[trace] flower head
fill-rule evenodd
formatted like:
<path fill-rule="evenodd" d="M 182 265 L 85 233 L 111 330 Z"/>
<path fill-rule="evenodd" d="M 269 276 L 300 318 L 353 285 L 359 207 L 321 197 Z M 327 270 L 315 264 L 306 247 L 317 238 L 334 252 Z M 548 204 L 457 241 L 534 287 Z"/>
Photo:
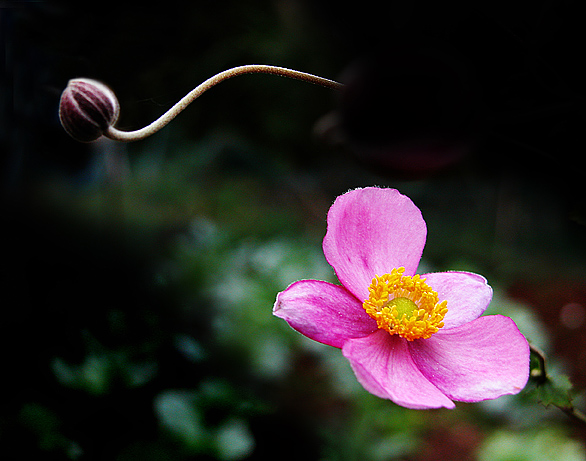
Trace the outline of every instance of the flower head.
<path fill-rule="evenodd" d="M 426 239 L 426 225 L 419 210 L 410 199 L 396 190 L 371 187 L 353 190 L 337 198 L 328 213 L 328 228 L 323 243 L 324 254 L 342 285 L 314 280 L 297 281 L 277 296 L 273 313 L 288 322 L 291 327 L 312 339 L 341 349 L 364 388 L 373 394 L 409 408 L 423 409 L 455 406 L 453 401 L 476 402 L 518 392 L 526 385 L 529 372 L 529 345 L 510 318 L 498 315 L 480 317 L 492 299 L 492 289 L 482 276 L 466 272 L 446 272 L 415 275 Z"/>

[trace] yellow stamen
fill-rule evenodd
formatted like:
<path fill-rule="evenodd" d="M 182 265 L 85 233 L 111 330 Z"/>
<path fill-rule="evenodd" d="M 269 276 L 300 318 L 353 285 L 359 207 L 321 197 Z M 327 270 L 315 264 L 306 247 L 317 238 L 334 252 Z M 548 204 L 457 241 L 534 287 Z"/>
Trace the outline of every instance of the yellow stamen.
<path fill-rule="evenodd" d="M 448 310 L 446 300 L 439 302 L 438 294 L 418 275 L 412 276 L 403 276 L 405 268 L 401 267 L 381 276 L 375 275 L 369 288 L 369 298 L 363 302 L 363 306 L 366 311 L 377 323 L 378 328 L 384 329 L 392 335 L 396 334 L 410 341 L 421 338 L 426 340 L 444 326 L 443 319 Z"/>

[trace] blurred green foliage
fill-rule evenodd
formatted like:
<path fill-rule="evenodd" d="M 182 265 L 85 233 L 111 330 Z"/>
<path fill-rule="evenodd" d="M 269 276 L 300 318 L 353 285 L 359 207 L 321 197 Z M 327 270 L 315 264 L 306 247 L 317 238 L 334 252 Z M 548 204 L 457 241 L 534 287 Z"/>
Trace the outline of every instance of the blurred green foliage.
<path fill-rule="evenodd" d="M 539 386 L 539 399 L 530 398 L 531 391 L 485 404 L 459 404 L 457 410 L 411 411 L 369 395 L 360 387 L 341 351 L 309 341 L 270 314 L 275 295 L 293 281 L 306 278 L 336 281 L 320 250 L 328 204 L 322 189 L 316 187 L 309 206 L 294 188 L 265 180 L 282 167 L 266 163 L 260 172 L 250 165 L 234 172 L 217 169 L 222 160 L 222 148 L 205 162 L 194 147 L 191 155 L 158 157 L 146 146 L 144 152 L 134 152 L 122 181 L 83 189 L 53 178 L 40 184 L 37 199 L 51 215 L 51 238 L 64 238 L 78 249 L 102 240 L 116 247 L 123 243 L 125 253 L 85 255 L 84 265 L 94 264 L 123 278 L 120 293 L 105 285 L 96 272 L 89 284 L 107 290 L 109 302 L 96 306 L 90 318 L 73 312 L 86 309 L 84 299 L 56 312 L 77 351 L 48 346 L 46 376 L 18 409 L 18 424 L 10 429 L 14 436 L 31 438 L 30 449 L 79 460 L 97 451 L 116 459 L 259 459 L 280 454 L 286 445 L 291 458 L 346 460 L 426 459 L 428 452 L 462 450 L 481 459 L 542 459 L 526 451 L 527 442 L 538 446 L 551 438 L 576 459 L 586 459 L 583 446 L 569 438 L 563 415 L 539 406 L 537 400 L 558 405 Z M 549 345 L 548 331 L 527 306 L 509 299 L 497 284 L 494 302 L 488 313 L 511 315 L 528 338 L 545 348 Z M 471 265 L 482 271 L 485 262 L 460 250 L 456 269 Z M 149 301 L 136 294 L 148 285 Z M 431 259 L 423 259 L 428 271 L 436 268 Z M 126 263 L 123 271 L 114 268 L 122 257 Z M 434 222 L 428 222 L 430 235 L 435 234 Z M 230 156 L 247 155 L 245 151 L 232 151 Z M 127 284 L 140 274 L 139 284 Z M 66 263 L 65 274 L 74 267 Z M 96 444 L 101 437 L 109 442 Z"/>

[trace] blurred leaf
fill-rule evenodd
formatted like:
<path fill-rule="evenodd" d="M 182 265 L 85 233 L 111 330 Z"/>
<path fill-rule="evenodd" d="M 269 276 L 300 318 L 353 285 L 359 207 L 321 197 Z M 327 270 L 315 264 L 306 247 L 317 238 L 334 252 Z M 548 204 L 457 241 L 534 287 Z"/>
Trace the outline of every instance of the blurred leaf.
<path fill-rule="evenodd" d="M 91 394 L 99 395 L 107 393 L 109 391 L 111 371 L 111 365 L 107 357 L 103 356 L 88 355 L 83 363 L 79 365 L 70 365 L 60 358 L 54 358 L 52 365 L 53 371 L 57 379 L 61 384 L 72 388 L 85 390 Z"/>
<path fill-rule="evenodd" d="M 219 458 L 223 460 L 229 461 L 241 459 L 251 454 L 255 446 L 255 441 L 245 421 L 236 418 L 228 421 L 218 429 L 215 439 L 218 452 Z"/>
<path fill-rule="evenodd" d="M 203 418 L 199 410 L 195 404 L 193 392 L 185 391 L 167 390 L 158 395 L 155 399 L 154 403 L 155 411 L 162 426 L 180 440 L 193 452 L 199 452 L 204 449 L 209 436 L 208 432 L 202 420 Z"/>
<path fill-rule="evenodd" d="M 61 433 L 61 422 L 58 416 L 52 411 L 43 405 L 34 402 L 24 403 L 20 411 L 19 418 L 19 422 L 32 433 L 36 436 L 39 448 L 44 451 L 49 452 L 62 452 L 66 454 L 69 459 L 77 459 L 81 454 L 81 450 L 77 444 L 66 437 Z"/>
<path fill-rule="evenodd" d="M 548 427 L 535 431 L 520 433 L 498 430 L 484 442 L 479 451 L 477 460 L 482 461 L 586 461 L 586 451 L 583 445 L 577 441 L 570 439 L 561 429 Z"/>
<path fill-rule="evenodd" d="M 573 390 L 572 385 L 568 376 L 557 373 L 551 374 L 546 368 L 546 358 L 542 351 L 533 345 L 531 351 L 531 378 L 528 383 L 526 388 L 527 394 L 545 406 L 553 405 L 563 410 L 572 409 Z"/>
<path fill-rule="evenodd" d="M 566 375 L 553 375 L 555 376 L 550 376 L 542 383 L 533 382 L 533 389 L 530 389 L 530 395 L 534 396 L 538 402 L 547 406 L 552 405 L 563 409 L 572 408 L 573 406 L 572 401 L 573 397 L 572 389 L 572 385 L 569 379 Z"/>

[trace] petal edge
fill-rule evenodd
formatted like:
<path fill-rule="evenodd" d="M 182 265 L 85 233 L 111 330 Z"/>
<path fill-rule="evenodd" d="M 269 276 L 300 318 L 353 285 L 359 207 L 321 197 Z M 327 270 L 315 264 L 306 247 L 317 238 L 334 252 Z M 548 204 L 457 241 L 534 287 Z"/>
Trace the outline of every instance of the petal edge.
<path fill-rule="evenodd" d="M 273 309 L 273 314 L 286 321 L 294 329 L 315 341 L 336 347 L 341 348 L 346 340 L 367 335 L 371 333 L 377 329 L 376 322 L 363 310 L 362 303 L 343 287 L 322 281 L 312 280 L 302 280 L 292 284 L 285 290 L 278 294 Z"/>
<path fill-rule="evenodd" d="M 427 283 L 438 293 L 440 301 L 447 300 L 448 312 L 444 319 L 444 330 L 454 328 L 474 320 L 481 316 L 492 299 L 493 290 L 483 276 L 468 272 L 449 271 L 445 272 L 430 273 L 421 275 L 421 278 L 425 278 Z"/>
<path fill-rule="evenodd" d="M 407 345 L 407 341 L 397 336 L 392 336 L 382 329 L 366 337 L 348 340 L 342 349 L 344 356 L 349 360 L 358 380 L 367 391 L 379 397 L 389 399 L 397 404 L 411 409 L 454 408 L 455 404 L 421 373 L 413 361 Z"/>
<path fill-rule="evenodd" d="M 527 341 L 510 318 L 499 315 L 483 316 L 459 327 L 448 330 L 441 330 L 429 339 L 415 341 L 409 345 L 415 364 L 428 379 L 450 398 L 458 401 L 473 402 L 497 398 L 503 395 L 519 393 L 525 386 L 529 375 L 529 346 Z"/>
<path fill-rule="evenodd" d="M 420 211 L 408 197 L 399 193 L 396 189 L 369 187 L 350 191 L 338 197 L 329 210 L 327 220 L 327 231 L 323 241 L 323 249 L 327 261 L 334 269 L 341 283 L 361 301 L 368 297 L 368 289 L 374 276 L 390 273 L 393 268 L 405 267 L 405 275 L 413 275 L 417 268 L 426 240 L 426 225 Z"/>

